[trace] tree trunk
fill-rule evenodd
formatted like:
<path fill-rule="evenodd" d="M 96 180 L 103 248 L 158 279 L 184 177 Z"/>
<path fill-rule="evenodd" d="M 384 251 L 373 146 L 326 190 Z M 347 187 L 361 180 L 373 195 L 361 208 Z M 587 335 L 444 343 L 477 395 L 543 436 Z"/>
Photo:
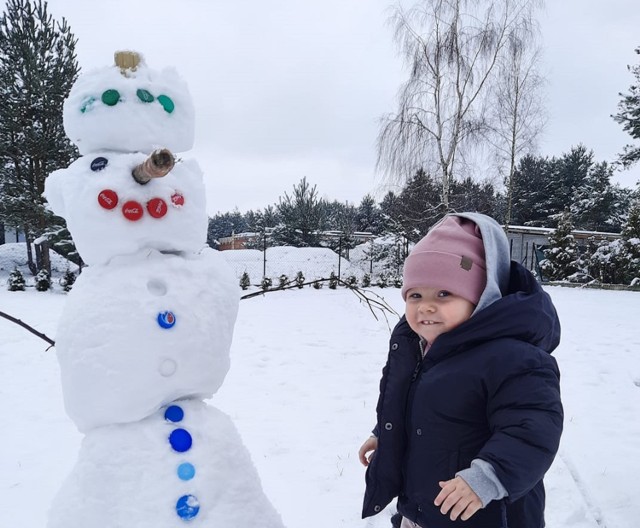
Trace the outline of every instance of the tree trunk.
<path fill-rule="evenodd" d="M 33 258 L 33 251 L 31 241 L 31 236 L 29 232 L 25 228 L 25 237 L 27 252 L 28 266 L 31 273 L 35 276 L 37 273 L 37 268 Z"/>

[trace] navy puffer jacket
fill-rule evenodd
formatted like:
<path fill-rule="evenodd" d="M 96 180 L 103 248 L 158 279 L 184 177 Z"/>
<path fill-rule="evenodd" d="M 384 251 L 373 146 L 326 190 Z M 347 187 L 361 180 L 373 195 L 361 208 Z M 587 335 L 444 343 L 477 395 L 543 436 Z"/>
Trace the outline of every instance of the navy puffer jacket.
<path fill-rule="evenodd" d="M 451 331 L 438 336 L 422 361 L 417 337 L 403 317 L 392 333 L 388 361 L 383 371 L 377 413 L 378 447 L 367 470 L 363 517 L 374 515 L 398 496 L 398 511 L 424 528 L 462 526 L 469 528 L 540 528 L 544 526 L 544 496 L 543 476 L 550 466 L 558 449 L 563 419 L 557 363 L 550 354 L 559 343 L 560 327 L 556 312 L 549 297 L 525 268 L 512 261 L 507 290 L 503 296 Z M 432 503 L 440 490 L 438 482 L 453 478 L 456 472 L 468 468 L 472 460 L 477 458 L 489 462 L 509 494 L 504 500 L 491 502 L 467 521 L 452 521 Z"/>

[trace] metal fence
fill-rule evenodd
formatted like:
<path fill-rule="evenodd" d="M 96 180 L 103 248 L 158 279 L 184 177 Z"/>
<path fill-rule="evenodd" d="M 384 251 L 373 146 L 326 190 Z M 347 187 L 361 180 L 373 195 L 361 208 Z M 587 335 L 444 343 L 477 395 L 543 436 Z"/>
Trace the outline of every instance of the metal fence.
<path fill-rule="evenodd" d="M 232 249 L 220 251 L 239 279 L 247 272 L 251 284 L 258 285 L 267 276 L 275 285 L 283 274 L 289 279 L 294 279 L 300 272 L 307 281 L 329 278 L 332 273 L 337 277 L 344 280 L 354 276 L 360 283 L 366 274 L 374 284 L 380 281 L 392 280 L 402 275 L 402 266 L 408 247 L 405 240 L 383 242 L 368 236 L 368 240 L 353 247 L 339 239 L 334 240 L 333 248 L 324 246 L 312 247 L 275 246 L 264 249 Z"/>

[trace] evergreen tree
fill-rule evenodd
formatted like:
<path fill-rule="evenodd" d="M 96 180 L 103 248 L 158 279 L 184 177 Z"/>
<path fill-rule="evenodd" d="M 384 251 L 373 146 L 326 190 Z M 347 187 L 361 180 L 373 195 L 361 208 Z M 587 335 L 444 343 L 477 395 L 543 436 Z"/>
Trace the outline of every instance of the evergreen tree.
<path fill-rule="evenodd" d="M 49 272 L 45 269 L 41 269 L 37 274 L 35 278 L 35 286 L 36 290 L 41 292 L 48 291 L 51 287 L 51 282 Z"/>
<path fill-rule="evenodd" d="M 232 234 L 246 232 L 248 227 L 243 216 L 237 208 L 233 212 L 219 213 L 209 218 L 207 236 L 207 243 L 210 247 L 217 248 L 219 244 L 218 239 L 231 236 Z"/>
<path fill-rule="evenodd" d="M 493 217 L 497 217 L 496 212 L 497 200 L 495 190 L 492 184 L 488 181 L 479 182 L 468 177 L 460 181 L 452 181 L 451 186 L 450 205 L 453 210 L 461 212 L 467 211 L 483 213 Z"/>
<path fill-rule="evenodd" d="M 64 227 L 62 219 L 56 218 L 47 210 L 42 196 L 45 178 L 54 170 L 66 167 L 77 157 L 77 150 L 67 139 L 63 129 L 62 118 L 63 103 L 77 77 L 79 70 L 75 53 L 76 40 L 65 20 L 55 21 L 47 10 L 47 4 L 41 0 L 7 0 L 5 11 L 0 19 L 0 95 L 2 102 L 0 106 L 0 220 L 7 225 L 25 231 L 27 242 L 29 267 L 34 274 L 38 268 L 50 271 L 49 248 L 45 238 L 41 240 L 39 258 L 34 264 L 32 242 L 47 232 Z"/>
<path fill-rule="evenodd" d="M 579 256 L 577 244 L 572 234 L 573 226 L 570 215 L 567 210 L 561 217 L 558 226 L 555 230 L 549 237 L 549 243 L 550 247 L 544 251 L 545 259 L 541 263 L 541 268 L 545 277 L 549 280 L 567 280 L 578 271 L 577 263 Z"/>
<path fill-rule="evenodd" d="M 636 201 L 630 210 L 627 222 L 622 231 L 623 262 L 622 273 L 622 279 L 625 284 L 630 284 L 640 278 L 640 201 Z"/>
<path fill-rule="evenodd" d="M 380 209 L 382 221 L 382 233 L 398 233 L 401 229 L 399 220 L 400 212 L 400 199 L 393 191 L 389 191 L 380 203 Z"/>
<path fill-rule="evenodd" d="M 325 218 L 323 201 L 319 199 L 315 185 L 310 186 L 305 177 L 294 187 L 292 196 L 284 192 L 284 197 L 280 197 L 279 203 L 276 207 L 278 213 L 281 218 L 281 223 L 273 230 L 273 237 L 274 243 L 282 245 L 289 245 L 297 247 L 316 247 L 320 245 L 320 233 L 324 228 Z"/>
<path fill-rule="evenodd" d="M 379 235 L 382 231 L 383 220 L 380 208 L 376 203 L 373 197 L 369 193 L 362 198 L 357 210 L 357 230 L 363 232 L 369 232 L 375 235 Z"/>
<path fill-rule="evenodd" d="M 622 188 L 618 185 L 612 185 L 610 180 L 613 174 L 613 167 L 606 162 L 592 164 L 589 168 L 586 176 L 580 185 L 573 190 L 570 209 L 576 228 L 586 230 L 612 232 L 619 232 L 621 228 L 628 206 L 630 191 Z"/>
<path fill-rule="evenodd" d="M 546 226 L 556 225 L 567 205 L 567 200 L 577 189 L 583 185 L 594 162 L 592 151 L 588 151 L 582 144 L 572 148 L 569 153 L 564 154 L 559 158 L 553 158 L 550 162 L 550 170 L 542 205 L 547 217 Z"/>
<path fill-rule="evenodd" d="M 512 225 L 543 226 L 548 223 L 548 212 L 542 204 L 546 201 L 547 183 L 550 178 L 549 159 L 530 155 L 526 155 L 519 162 L 514 173 L 512 181 L 513 192 L 512 197 L 512 212 L 511 221 Z"/>
<path fill-rule="evenodd" d="M 25 291 L 26 283 L 23 275 L 17 267 L 9 274 L 8 285 L 8 291 Z"/>
<path fill-rule="evenodd" d="M 628 94 L 619 93 L 621 100 L 618 104 L 618 113 L 612 116 L 615 121 L 622 125 L 624 131 L 628 133 L 634 140 L 640 140 L 640 65 L 635 65 L 627 67 L 635 78 L 635 83 L 630 86 Z M 629 168 L 640 159 L 640 145 L 626 145 L 619 157 L 620 161 L 625 168 Z M 640 46 L 634 50 L 636 54 L 640 54 Z"/>
<path fill-rule="evenodd" d="M 242 290 L 247 290 L 251 284 L 249 275 L 247 271 L 244 271 L 240 279 L 240 280 L 239 284 Z"/>
<path fill-rule="evenodd" d="M 412 178 L 408 180 L 399 197 L 397 220 L 402 228 L 400 233 L 404 233 L 409 240 L 416 242 L 426 234 L 428 230 L 446 211 L 441 202 L 440 188 L 433 178 L 423 170 L 419 170 Z"/>
<path fill-rule="evenodd" d="M 71 290 L 76 279 L 76 275 L 69 269 L 67 269 L 64 275 L 60 281 L 63 291 L 68 292 Z"/>

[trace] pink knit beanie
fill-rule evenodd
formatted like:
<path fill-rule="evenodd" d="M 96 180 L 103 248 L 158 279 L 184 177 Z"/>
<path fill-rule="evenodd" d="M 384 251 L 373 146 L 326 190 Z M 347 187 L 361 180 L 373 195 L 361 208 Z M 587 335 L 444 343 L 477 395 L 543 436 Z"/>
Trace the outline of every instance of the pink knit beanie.
<path fill-rule="evenodd" d="M 404 300 L 408 290 L 415 287 L 431 287 L 446 290 L 477 305 L 487 281 L 486 272 L 485 252 L 479 228 L 473 221 L 461 217 L 450 215 L 431 228 L 427 235 L 418 242 L 404 262 L 402 296 Z"/>

